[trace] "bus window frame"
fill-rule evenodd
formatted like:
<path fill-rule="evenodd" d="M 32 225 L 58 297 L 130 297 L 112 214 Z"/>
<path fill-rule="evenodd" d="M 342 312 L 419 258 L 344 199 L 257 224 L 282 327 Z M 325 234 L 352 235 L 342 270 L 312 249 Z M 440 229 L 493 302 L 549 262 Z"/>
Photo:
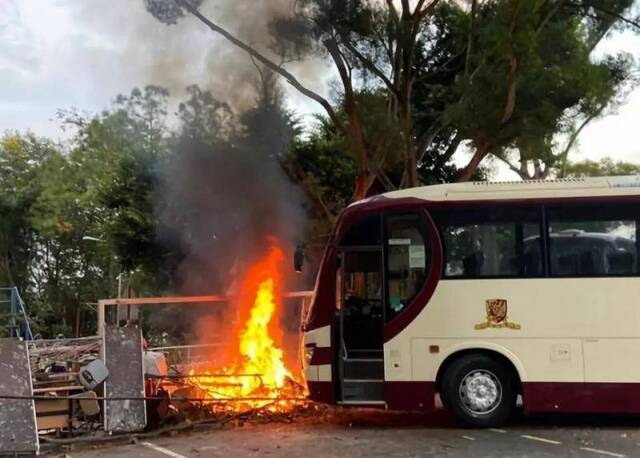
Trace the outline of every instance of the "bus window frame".
<path fill-rule="evenodd" d="M 616 207 L 624 209 L 633 215 L 633 206 L 637 207 L 639 211 L 634 217 L 628 220 L 635 222 L 635 228 L 636 238 L 635 242 L 636 252 L 635 272 L 631 273 L 609 274 L 598 274 L 600 273 L 578 275 L 570 274 L 565 275 L 553 273 L 551 267 L 551 248 L 550 227 L 548 213 L 550 209 L 571 209 L 574 211 L 597 207 L 600 205 L 592 202 L 583 202 L 567 204 L 556 204 L 552 202 L 545 203 L 543 207 L 545 215 L 545 224 L 544 233 L 546 240 L 545 245 L 546 249 L 547 265 L 545 269 L 545 278 L 564 279 L 578 279 L 585 278 L 589 279 L 598 278 L 633 278 L 640 277 L 640 206 L 637 202 L 625 203 L 613 202 L 611 203 L 612 207 Z M 617 221 L 613 219 L 599 219 L 595 218 L 589 221 Z M 580 218 L 576 222 L 583 222 Z"/>
<path fill-rule="evenodd" d="M 434 248 L 432 245 L 428 229 L 428 225 L 424 215 L 426 208 L 417 208 L 413 209 L 391 209 L 383 212 L 382 238 L 383 244 L 383 273 L 384 313 L 383 317 L 385 326 L 399 317 L 406 309 L 410 308 L 414 301 L 420 294 L 427 285 L 430 273 L 433 268 L 432 255 Z M 406 306 L 392 318 L 388 320 L 387 313 L 390 306 L 390 302 L 387 279 L 389 278 L 388 259 L 389 244 L 388 243 L 388 222 L 391 217 L 414 216 L 418 222 L 418 231 L 422 238 L 425 248 L 425 271 L 424 280 L 422 284 L 411 298 L 407 300 Z"/>
<path fill-rule="evenodd" d="M 430 264 L 425 276 L 425 281 L 417 293 L 402 311 L 389 321 L 385 321 L 383 329 L 383 342 L 388 342 L 405 329 L 428 305 L 442 277 L 443 261 L 442 243 L 439 231 L 429 210 L 429 206 L 426 204 L 413 207 L 403 207 L 385 209 L 384 214 L 409 214 L 413 213 L 417 215 L 422 224 L 422 234 L 425 239 L 425 247 L 429 246 L 430 258 Z M 385 259 L 385 276 L 386 274 L 386 257 Z"/>
<path fill-rule="evenodd" d="M 518 210 L 537 211 L 538 213 L 536 220 L 529 221 L 515 219 L 498 219 L 485 221 L 491 223 L 537 224 L 539 232 L 541 263 L 541 271 L 539 275 L 490 275 L 476 276 L 464 275 L 450 276 L 446 275 L 447 255 L 447 249 L 443 233 L 443 226 L 446 226 L 439 217 L 435 219 L 435 223 L 441 242 L 442 256 L 443 258 L 441 275 L 441 279 L 449 281 L 468 280 L 519 280 L 526 279 L 531 280 L 540 279 L 548 277 L 548 249 L 545 239 L 545 205 L 532 203 L 512 202 L 506 201 L 500 207 Z M 462 212 L 469 209 L 476 209 L 484 207 L 494 207 L 497 205 L 493 202 L 490 203 L 483 201 L 477 202 L 463 202 L 452 207 L 444 206 L 437 208 L 438 213 L 444 211 L 452 209 Z"/>

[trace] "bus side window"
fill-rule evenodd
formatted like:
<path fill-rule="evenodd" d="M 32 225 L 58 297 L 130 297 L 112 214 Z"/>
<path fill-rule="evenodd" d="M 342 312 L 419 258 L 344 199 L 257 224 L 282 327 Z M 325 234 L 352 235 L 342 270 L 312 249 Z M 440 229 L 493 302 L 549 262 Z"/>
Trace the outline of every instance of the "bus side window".
<path fill-rule="evenodd" d="M 601 276 L 632 275 L 638 273 L 638 244 L 636 239 L 639 228 L 637 222 L 639 208 L 635 206 L 623 205 L 598 206 L 590 205 L 578 205 L 574 206 L 552 207 L 547 208 L 548 220 L 548 232 L 550 263 L 550 275 L 555 276 Z"/>
<path fill-rule="evenodd" d="M 399 314 L 417 294 L 424 284 L 430 261 L 429 256 L 429 251 L 421 231 L 421 222 L 418 215 L 411 214 L 409 215 L 396 215 L 387 217 L 387 287 L 386 320 L 389 321 Z"/>
<path fill-rule="evenodd" d="M 525 208 L 473 206 L 469 208 L 459 209 L 436 213 L 443 244 L 444 258 L 444 278 L 488 278 L 539 277 L 543 275 L 542 241 L 540 235 L 540 207 Z"/>

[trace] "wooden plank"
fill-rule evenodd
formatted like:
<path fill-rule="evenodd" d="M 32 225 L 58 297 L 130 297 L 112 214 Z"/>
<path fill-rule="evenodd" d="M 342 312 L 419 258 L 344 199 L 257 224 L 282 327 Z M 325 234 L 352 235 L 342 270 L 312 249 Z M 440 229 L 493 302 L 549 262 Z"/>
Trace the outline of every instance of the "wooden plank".
<path fill-rule="evenodd" d="M 30 399 L 0 399 L 0 455 L 25 453 L 34 454 L 39 452 L 39 443 L 37 432 L 34 400 Z M 0 395 L 32 397 L 32 386 L 30 366 L 26 344 L 16 339 L 0 339 Z"/>
<path fill-rule="evenodd" d="M 67 386 L 54 386 L 41 388 L 37 388 L 33 389 L 33 394 L 40 394 L 52 392 L 69 391 L 76 391 L 85 389 L 79 385 L 69 385 Z"/>
<path fill-rule="evenodd" d="M 145 396 L 142 356 L 142 337 L 140 329 L 135 327 L 104 326 L 104 343 L 103 347 L 105 363 L 109 371 L 109 376 L 105 382 L 105 397 L 126 397 L 139 398 Z M 109 432 L 133 432 L 143 430 L 146 426 L 146 406 L 144 400 L 111 400 L 105 402 L 105 430 Z"/>
<path fill-rule="evenodd" d="M 68 426 L 69 416 L 64 414 L 59 415 L 40 417 L 37 418 L 37 424 L 38 430 L 46 430 L 67 428 Z"/>
<path fill-rule="evenodd" d="M 65 399 L 57 399 L 53 398 L 50 400 L 36 400 L 35 403 L 36 414 L 46 414 L 51 412 L 68 411 L 69 409 L 69 400 Z"/>

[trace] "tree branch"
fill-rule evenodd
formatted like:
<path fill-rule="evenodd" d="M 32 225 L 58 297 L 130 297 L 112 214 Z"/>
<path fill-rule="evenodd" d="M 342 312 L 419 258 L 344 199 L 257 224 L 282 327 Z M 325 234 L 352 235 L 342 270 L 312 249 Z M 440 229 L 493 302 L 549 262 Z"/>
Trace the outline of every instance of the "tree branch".
<path fill-rule="evenodd" d="M 347 66 L 344 59 L 334 38 L 331 38 L 324 41 L 323 43 L 335 63 L 345 91 L 345 101 L 353 100 L 354 94 L 351 80 Z"/>
<path fill-rule="evenodd" d="M 520 178 L 525 179 L 530 178 L 527 176 L 523 176 L 523 173 L 522 168 L 517 167 L 510 162 L 507 158 L 500 154 L 501 155 L 493 155 L 507 165 L 511 171 L 515 172 Z"/>
<path fill-rule="evenodd" d="M 542 20 L 538 26 L 535 33 L 537 36 L 541 32 L 544 27 L 562 7 L 566 2 L 568 0 L 559 0 L 554 4 L 550 6 L 549 11 Z"/>
<path fill-rule="evenodd" d="M 433 0 L 430 4 L 425 7 L 424 9 L 420 10 L 421 4 L 422 6 L 423 1 L 421 2 L 420 3 L 416 9 L 416 15 L 419 21 L 421 20 L 428 15 L 432 14 L 434 9 L 440 1 L 441 0 Z"/>
<path fill-rule="evenodd" d="M 583 120 L 583 121 L 575 132 L 571 136 L 569 141 L 562 152 L 560 154 L 561 174 L 562 178 L 566 173 L 567 159 L 570 151 L 579 136 L 585 127 L 602 113 L 606 107 L 606 104 L 603 104 L 593 113 Z"/>
<path fill-rule="evenodd" d="M 410 11 L 410 7 L 409 0 L 401 0 L 402 12 L 402 17 L 405 18 L 411 15 Z"/>
<path fill-rule="evenodd" d="M 346 47 L 348 51 L 352 53 L 365 67 L 382 80 L 387 87 L 389 91 L 393 93 L 397 97 L 401 97 L 397 89 L 390 79 L 369 59 L 365 56 L 354 46 L 340 33 L 341 39 L 341 44 Z"/>
<path fill-rule="evenodd" d="M 194 7 L 184 0 L 175 0 L 179 5 L 183 7 L 214 32 L 220 34 L 227 40 L 244 51 L 270 69 L 281 76 L 299 92 L 309 98 L 320 104 L 325 110 L 332 121 L 340 130 L 345 131 L 345 127 L 341 120 L 328 101 L 317 93 L 307 88 L 300 83 L 298 79 L 285 69 L 278 65 L 255 49 L 237 38 L 223 28 L 217 25 L 203 15 Z"/>
<path fill-rule="evenodd" d="M 458 149 L 460 144 L 464 138 L 464 136 L 461 131 L 458 131 L 451 142 L 449 146 L 441 158 L 443 165 L 447 163 L 453 156 Z"/>
<path fill-rule="evenodd" d="M 514 51 L 508 57 L 508 62 L 509 68 L 507 76 L 507 96 L 503 114 L 500 121 L 500 125 L 502 126 L 508 123 L 511 119 L 515 110 L 516 98 L 516 77 L 518 65 L 518 61 Z"/>
<path fill-rule="evenodd" d="M 399 19 L 398 11 L 397 10 L 393 2 L 393 0 L 386 0 L 387 6 L 390 12 L 393 16 L 395 22 L 397 23 Z"/>
<path fill-rule="evenodd" d="M 616 18 L 628 24 L 640 29 L 640 22 L 628 18 L 620 14 L 601 6 L 590 3 L 568 3 L 568 7 L 569 6 L 577 8 L 584 9 L 592 8 L 603 13 Z"/>
<path fill-rule="evenodd" d="M 477 12 L 478 0 L 472 0 L 470 23 L 468 32 L 467 55 L 466 53 L 465 64 L 464 75 L 468 77 L 470 68 L 472 55 L 474 51 L 474 46 L 475 24 Z"/>

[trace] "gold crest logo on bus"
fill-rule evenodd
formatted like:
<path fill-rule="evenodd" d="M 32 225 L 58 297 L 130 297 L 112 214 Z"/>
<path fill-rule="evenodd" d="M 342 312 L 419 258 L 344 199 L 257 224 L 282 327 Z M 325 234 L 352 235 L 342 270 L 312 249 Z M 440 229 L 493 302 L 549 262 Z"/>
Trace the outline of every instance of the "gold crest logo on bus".
<path fill-rule="evenodd" d="M 507 313 L 508 309 L 508 304 L 506 299 L 490 299 L 486 301 L 486 317 L 488 321 L 474 325 L 476 330 L 480 330 L 490 328 L 507 328 L 517 330 L 521 329 L 521 325 L 508 321 L 508 317 Z"/>

